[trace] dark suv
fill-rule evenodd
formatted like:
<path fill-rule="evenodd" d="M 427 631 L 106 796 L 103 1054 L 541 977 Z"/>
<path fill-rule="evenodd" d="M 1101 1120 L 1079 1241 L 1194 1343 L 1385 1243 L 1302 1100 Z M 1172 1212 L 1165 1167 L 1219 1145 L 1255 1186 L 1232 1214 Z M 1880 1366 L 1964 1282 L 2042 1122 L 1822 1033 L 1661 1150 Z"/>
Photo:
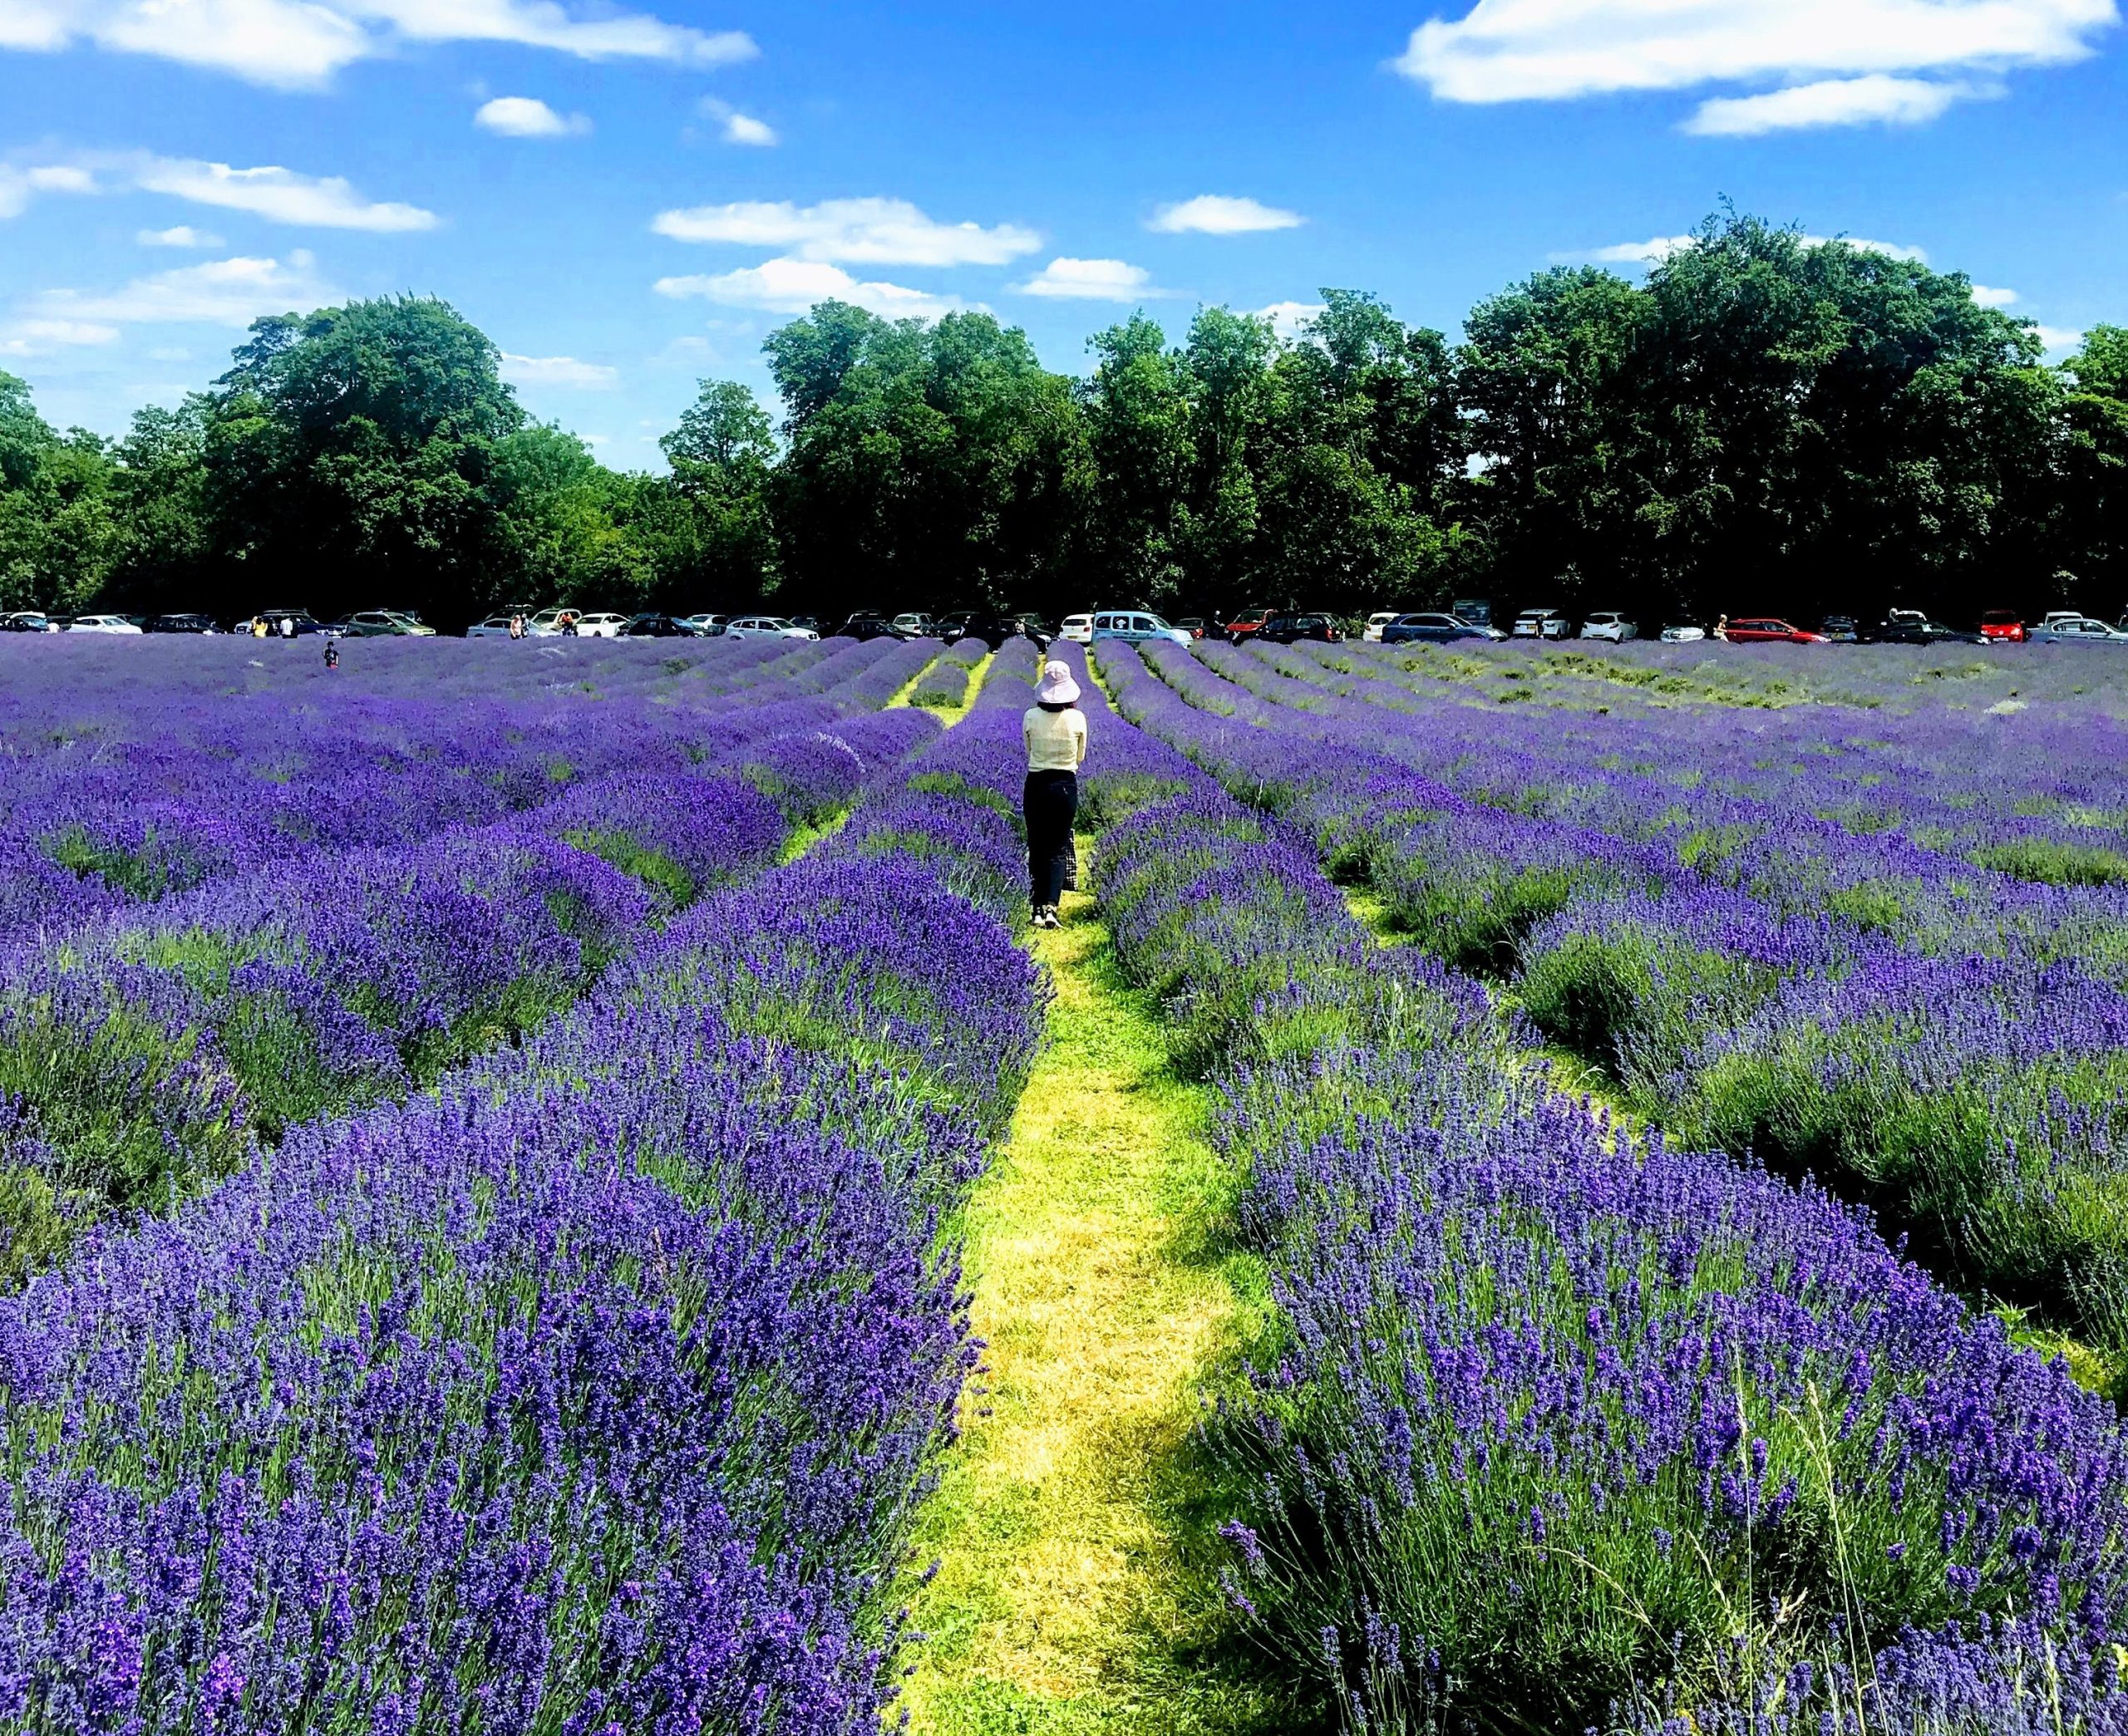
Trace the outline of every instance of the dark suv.
<path fill-rule="evenodd" d="M 914 637 L 898 627 L 890 620 L 875 613 L 860 613 L 850 616 L 835 632 L 835 637 L 847 637 L 864 642 L 884 637 L 907 640 Z"/>
<path fill-rule="evenodd" d="M 1289 644 L 1303 641 L 1334 643 L 1343 641 L 1344 631 L 1325 614 L 1310 613 L 1279 613 L 1268 617 L 1253 636 L 1267 642 Z"/>
<path fill-rule="evenodd" d="M 204 614 L 186 612 L 159 615 L 152 617 L 146 622 L 144 631 L 148 633 L 212 634 L 217 631 L 213 621 Z"/>
<path fill-rule="evenodd" d="M 963 630 L 963 636 L 980 638 L 995 652 L 1009 639 L 1025 636 L 1040 644 L 1047 644 L 1047 637 L 1041 632 L 1039 623 L 1025 616 L 978 614 L 969 618 Z"/>

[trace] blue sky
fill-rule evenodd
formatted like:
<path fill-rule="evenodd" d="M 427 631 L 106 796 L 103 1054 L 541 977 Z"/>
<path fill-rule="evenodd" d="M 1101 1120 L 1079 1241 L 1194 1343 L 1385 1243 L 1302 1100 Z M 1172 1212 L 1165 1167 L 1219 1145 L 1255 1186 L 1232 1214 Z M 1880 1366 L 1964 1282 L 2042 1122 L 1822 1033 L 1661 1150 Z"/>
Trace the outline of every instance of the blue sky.
<path fill-rule="evenodd" d="M 643 466 L 703 376 L 741 379 L 766 393 L 761 337 L 820 293 L 896 312 L 979 304 L 1027 330 L 1052 366 L 1080 371 L 1091 332 L 1142 306 L 1179 335 L 1200 302 L 1298 313 L 1327 285 L 1375 289 L 1405 318 L 1454 331 L 1472 302 L 1557 259 L 1607 258 L 1628 272 L 1727 196 L 1748 212 L 1902 248 L 1961 271 L 2059 347 L 2093 322 L 2128 320 L 2128 115 L 2116 0 L 1416 0 L 1407 4 L 886 4 L 583 5 L 536 0 L 0 0 L 0 366 L 28 378 L 48 419 L 119 433 L 132 408 L 205 383 L 253 314 L 404 289 L 442 295 L 491 334 L 530 409 L 587 435 L 609 464 Z"/>

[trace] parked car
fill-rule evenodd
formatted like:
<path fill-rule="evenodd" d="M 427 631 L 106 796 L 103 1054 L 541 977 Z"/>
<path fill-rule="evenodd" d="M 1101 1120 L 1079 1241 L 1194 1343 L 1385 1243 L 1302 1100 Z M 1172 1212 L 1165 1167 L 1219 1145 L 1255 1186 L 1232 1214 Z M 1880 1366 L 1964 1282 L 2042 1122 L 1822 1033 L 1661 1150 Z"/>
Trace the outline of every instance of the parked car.
<path fill-rule="evenodd" d="M 1579 639 L 1621 643 L 1640 637 L 1638 626 L 1618 612 L 1603 611 L 1593 613 L 1585 620 L 1579 635 Z"/>
<path fill-rule="evenodd" d="M 1855 617 L 1840 615 L 1833 615 L 1824 617 L 1818 630 L 1829 642 L 1853 644 L 1861 642 L 1864 637 L 1859 622 Z"/>
<path fill-rule="evenodd" d="M 629 617 L 614 612 L 594 612 L 579 615 L 577 622 L 577 632 L 579 637 L 608 638 L 618 637 L 628 625 Z"/>
<path fill-rule="evenodd" d="M 1427 642 L 1445 643 L 1464 640 L 1496 641 L 1506 637 L 1495 628 L 1466 622 L 1449 612 L 1418 612 L 1396 617 L 1381 630 L 1382 643 Z"/>
<path fill-rule="evenodd" d="M 809 630 L 817 637 L 826 631 L 825 624 L 819 618 L 808 614 L 798 614 L 786 617 L 792 626 Z"/>
<path fill-rule="evenodd" d="M 1918 611 L 1892 610 L 1875 636 L 1879 642 L 1905 644 L 1959 643 L 1978 644 L 1983 642 L 1981 634 L 1953 628 L 1929 618 Z"/>
<path fill-rule="evenodd" d="M 907 612 L 894 617 L 892 624 L 912 637 L 933 637 L 936 631 L 936 625 L 932 617 L 924 612 Z"/>
<path fill-rule="evenodd" d="M 1325 614 L 1310 612 L 1278 613 L 1266 621 L 1254 637 L 1263 642 L 1288 645 L 1303 641 L 1320 642 L 1340 642 L 1346 637 L 1342 628 Z"/>
<path fill-rule="evenodd" d="M 906 641 L 915 636 L 899 627 L 891 620 L 876 614 L 859 613 L 849 616 L 836 631 L 836 637 L 847 637 L 863 642 L 886 637 Z"/>
<path fill-rule="evenodd" d="M 736 639 L 783 638 L 815 640 L 820 636 L 811 630 L 796 627 L 783 617 L 765 615 L 736 617 L 727 627 L 727 635 Z"/>
<path fill-rule="evenodd" d="M 1207 628 L 1204 617 L 1189 617 L 1180 619 L 1175 625 L 1190 633 L 1193 639 L 1201 640 L 1205 635 Z"/>
<path fill-rule="evenodd" d="M 143 632 L 142 627 L 116 614 L 91 614 L 76 617 L 66 630 L 70 632 L 111 635 L 138 636 Z"/>
<path fill-rule="evenodd" d="M 1008 639 L 1023 636 L 1046 645 L 1047 639 L 1040 622 L 1029 617 L 1009 614 L 978 613 L 971 617 L 963 637 L 979 638 L 993 652 L 1001 647 Z"/>
<path fill-rule="evenodd" d="M 396 636 L 435 637 L 435 630 L 403 611 L 375 610 L 351 613 L 337 630 L 345 637 L 377 637 Z"/>
<path fill-rule="evenodd" d="M 1383 631 L 1391 623 L 1400 618 L 1399 612 L 1395 611 L 1381 611 L 1368 615 L 1362 636 L 1364 642 L 1383 642 Z"/>
<path fill-rule="evenodd" d="M 1660 639 L 1662 643 L 1684 643 L 1704 642 L 1708 637 L 1705 629 L 1697 625 L 1687 623 L 1667 625 L 1662 630 Z"/>
<path fill-rule="evenodd" d="M 529 620 L 529 617 L 521 617 L 514 612 L 493 615 L 467 627 L 466 635 L 468 638 L 482 637 L 510 637 L 513 623 L 520 617 Z"/>
<path fill-rule="evenodd" d="M 58 625 L 42 612 L 27 610 L 0 614 L 0 632 L 27 632 L 45 633 L 60 632 Z"/>
<path fill-rule="evenodd" d="M 1570 635 L 1571 623 L 1564 613 L 1555 609 L 1535 608 L 1524 611 L 1516 618 L 1512 629 L 1512 637 L 1555 640 L 1564 640 Z"/>
<path fill-rule="evenodd" d="M 1230 642 L 1235 642 L 1259 631 L 1266 621 L 1271 618 L 1274 612 L 1267 607 L 1245 609 L 1224 627 Z"/>
<path fill-rule="evenodd" d="M 632 618 L 623 630 L 623 637 L 698 637 L 695 632 L 679 619 L 663 614 L 653 613 L 638 615 Z"/>
<path fill-rule="evenodd" d="M 1822 634 L 1804 631 L 1778 617 L 1741 617 L 1729 621 L 1718 634 L 1731 643 L 1786 642 L 1802 644 L 1824 644 L 1830 642 Z"/>
<path fill-rule="evenodd" d="M 1148 612 L 1129 610 L 1096 611 L 1093 619 L 1092 638 L 1095 642 L 1111 640 L 1136 643 L 1164 638 L 1185 646 L 1190 642 L 1189 634 L 1183 629 L 1171 626 L 1160 617 Z M 1264 618 L 1267 622 L 1272 617 L 1267 613 Z"/>
<path fill-rule="evenodd" d="M 188 612 L 157 615 L 150 618 L 143 629 L 145 632 L 157 634 L 212 635 L 218 631 L 212 619 L 204 614 Z"/>
<path fill-rule="evenodd" d="M 2078 610 L 2065 610 L 2048 611 L 2042 617 L 2042 626 L 2051 625 L 2063 622 L 2076 621 L 2080 622 L 2089 618 Z"/>
<path fill-rule="evenodd" d="M 1479 627 L 1490 627 L 1494 626 L 1492 606 L 1489 599 L 1466 598 L 1452 601 L 1449 613 L 1458 621 Z"/>
<path fill-rule="evenodd" d="M 974 612 L 963 610 L 939 618 L 933 623 L 934 635 L 949 645 L 968 636 L 969 626 L 974 618 Z M 808 625 L 812 623 L 793 617 L 794 624 Z"/>
<path fill-rule="evenodd" d="M 2090 644 L 2128 643 L 2128 632 L 2091 617 L 2057 614 L 2050 615 L 2040 627 L 2029 632 L 2030 642 Z"/>
<path fill-rule="evenodd" d="M 732 617 L 728 614 L 714 612 L 697 612 L 674 618 L 699 637 L 721 637 Z"/>
<path fill-rule="evenodd" d="M 267 624 L 269 636 L 294 637 L 316 636 L 324 633 L 325 628 L 305 610 L 267 610 L 261 616 Z M 291 623 L 284 627 L 283 622 Z"/>
<path fill-rule="evenodd" d="M 1076 613 L 1065 616 L 1060 626 L 1059 637 L 1068 642 L 1082 644 L 1090 642 L 1092 636 L 1093 616 L 1090 613 Z"/>
<path fill-rule="evenodd" d="M 2020 615 L 2014 610 L 1998 609 L 1984 612 L 1980 618 L 1979 629 L 1983 639 L 2003 642 L 2022 642 L 2028 637 L 2027 630 Z"/>
<path fill-rule="evenodd" d="M 539 611 L 530 617 L 526 625 L 527 636 L 537 637 L 575 635 L 582 612 L 572 607 L 554 606 Z"/>

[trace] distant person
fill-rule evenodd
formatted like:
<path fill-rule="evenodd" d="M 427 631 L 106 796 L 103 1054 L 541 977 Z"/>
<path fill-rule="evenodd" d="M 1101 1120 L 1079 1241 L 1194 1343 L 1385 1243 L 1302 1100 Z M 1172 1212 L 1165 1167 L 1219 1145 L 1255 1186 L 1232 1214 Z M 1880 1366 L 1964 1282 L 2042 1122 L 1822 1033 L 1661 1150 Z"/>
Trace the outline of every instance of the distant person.
<path fill-rule="evenodd" d="M 253 636 L 257 638 L 263 638 L 267 636 L 268 627 L 264 619 L 263 616 L 254 617 L 252 623 Z"/>
<path fill-rule="evenodd" d="M 1028 766 L 1023 794 L 1023 812 L 1029 858 L 1033 926 L 1051 930 L 1059 927 L 1058 907 L 1075 853 L 1074 829 L 1078 803 L 1077 773 L 1087 754 L 1088 739 L 1086 716 L 1076 707 L 1081 692 L 1068 665 L 1052 660 L 1045 666 L 1037 691 L 1037 704 L 1023 715 L 1023 730 Z"/>
<path fill-rule="evenodd" d="M 522 640 L 525 636 L 525 622 L 523 615 L 520 613 L 513 616 L 510 622 L 509 637 L 514 640 Z"/>
<path fill-rule="evenodd" d="M 323 653 L 324 664 L 328 671 L 336 671 L 339 662 L 339 655 L 337 638 L 328 637 Z"/>
<path fill-rule="evenodd" d="M 1719 617 L 1715 630 L 1714 637 L 1718 640 L 1727 642 L 1728 634 L 1728 621 L 1725 612 Z"/>
<path fill-rule="evenodd" d="M 296 636 L 293 616 L 283 616 L 279 621 L 279 634 L 283 639 L 291 640 Z"/>

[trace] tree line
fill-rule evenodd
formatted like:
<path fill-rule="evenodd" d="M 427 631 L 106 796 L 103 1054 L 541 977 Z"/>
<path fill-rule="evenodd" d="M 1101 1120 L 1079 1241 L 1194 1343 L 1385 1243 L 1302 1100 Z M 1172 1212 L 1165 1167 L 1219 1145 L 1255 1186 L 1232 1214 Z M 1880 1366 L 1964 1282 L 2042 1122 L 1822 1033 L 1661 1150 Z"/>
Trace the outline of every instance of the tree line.
<path fill-rule="evenodd" d="M 1121 602 L 1207 616 L 1249 603 L 1357 611 L 1486 595 L 1503 607 L 1622 607 L 1648 623 L 1743 612 L 1872 614 L 1894 602 L 1967 622 L 1983 607 L 2073 606 L 2114 617 L 2128 601 L 2128 329 L 2097 327 L 2067 361 L 2048 366 L 2033 326 L 1974 300 L 1968 277 L 1722 212 L 1636 283 L 1591 266 L 1544 270 L 1473 308 L 1461 340 L 1400 322 L 1377 296 L 1335 289 L 1297 337 L 1224 307 L 1200 309 L 1179 346 L 1140 314 L 1094 336 L 1083 378 L 1046 370 L 1023 333 L 981 312 L 896 322 L 830 301 L 771 334 L 764 351 L 785 411 L 779 427 L 745 386 L 712 381 L 663 441 L 669 475 L 613 471 L 570 433 L 528 417 L 500 376 L 496 346 L 441 301 L 407 297 L 258 320 L 212 389 L 138 412 L 121 440 L 46 425 L 22 381 L 0 372 L 0 608 L 199 610 L 232 618 L 264 607 L 416 607 L 439 626 L 549 601 L 624 611 L 994 607 L 1047 613 Z"/>

